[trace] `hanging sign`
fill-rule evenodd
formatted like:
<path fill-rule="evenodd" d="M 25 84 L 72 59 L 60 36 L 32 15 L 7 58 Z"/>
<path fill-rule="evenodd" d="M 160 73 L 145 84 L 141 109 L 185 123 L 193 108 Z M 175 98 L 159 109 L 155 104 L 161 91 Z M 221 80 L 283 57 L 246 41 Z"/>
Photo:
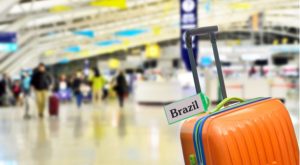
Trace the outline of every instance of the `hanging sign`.
<path fill-rule="evenodd" d="M 152 59 L 156 59 L 160 57 L 161 53 L 160 47 L 159 45 L 155 43 L 156 44 L 150 44 L 146 46 L 145 54 L 146 58 Z"/>
<path fill-rule="evenodd" d="M 197 20 L 197 0 L 180 0 L 180 13 L 181 41 L 181 55 L 186 67 L 190 72 L 191 68 L 188 56 L 188 52 L 185 41 L 185 31 L 192 28 L 196 28 L 197 26 L 198 21 Z M 193 58 L 197 59 L 198 46 L 197 37 L 193 37 L 192 40 L 192 46 L 193 52 L 195 57 Z"/>
<path fill-rule="evenodd" d="M 16 33 L 12 32 L 0 32 L 0 43 L 16 43 L 17 35 Z"/>
<path fill-rule="evenodd" d="M 17 42 L 16 44 L 17 40 L 17 34 L 13 32 L 0 32 L 0 52 L 3 52 L 8 53 L 17 51 L 18 47 Z"/>

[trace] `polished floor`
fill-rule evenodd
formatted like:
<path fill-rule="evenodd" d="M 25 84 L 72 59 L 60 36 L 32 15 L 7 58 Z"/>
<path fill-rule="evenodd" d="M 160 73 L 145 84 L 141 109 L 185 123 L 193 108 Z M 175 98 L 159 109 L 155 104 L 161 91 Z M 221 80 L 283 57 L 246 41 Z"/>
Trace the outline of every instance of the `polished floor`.
<path fill-rule="evenodd" d="M 96 106 L 86 105 L 80 110 L 76 109 L 75 105 L 71 104 L 65 104 L 61 105 L 61 112 L 58 118 L 46 116 L 43 120 L 34 116 L 28 120 L 23 119 L 24 108 L 4 108 L 0 107 L 0 165 L 97 165 L 101 164 L 106 165 L 123 165 L 127 164 L 132 165 L 183 165 L 183 160 L 179 136 L 180 123 L 169 125 L 167 123 L 165 115 L 161 106 L 141 106 L 133 103 L 133 101 L 127 101 L 127 106 L 123 109 L 119 109 L 115 101 L 110 101 Z M 291 114 L 298 135 L 299 132 L 299 112 L 298 101 L 295 99 L 289 99 L 286 104 Z M 31 113 L 35 114 L 34 107 Z"/>
<path fill-rule="evenodd" d="M 132 103 L 128 103 L 124 109 L 119 109 L 116 102 L 112 101 L 98 106 L 86 105 L 79 111 L 74 105 L 66 104 L 61 106 L 61 113 L 59 118 L 49 117 L 46 116 L 42 121 L 35 116 L 29 120 L 22 119 L 23 109 L 19 108 L 1 108 L 0 115 L 0 165 L 4 164 L 11 165 L 51 165 L 55 164 L 68 165 L 93 165 L 104 164 L 102 165 L 115 164 L 182 164 L 183 160 L 182 158 L 179 137 L 179 124 L 168 126 L 165 115 L 161 107 L 137 106 Z"/>

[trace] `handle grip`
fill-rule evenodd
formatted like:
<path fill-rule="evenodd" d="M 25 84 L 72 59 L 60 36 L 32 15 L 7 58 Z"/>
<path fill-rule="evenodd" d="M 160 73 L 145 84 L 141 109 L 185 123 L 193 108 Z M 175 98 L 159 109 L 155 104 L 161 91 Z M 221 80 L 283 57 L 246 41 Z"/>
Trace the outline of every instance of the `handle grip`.
<path fill-rule="evenodd" d="M 240 98 L 234 97 L 229 97 L 231 98 L 227 98 L 225 99 L 217 105 L 215 109 L 210 112 L 211 113 L 217 112 L 218 111 L 228 103 L 232 101 L 243 102 L 246 100 Z"/>
<path fill-rule="evenodd" d="M 191 36 L 199 36 L 211 33 L 214 33 L 218 31 L 218 26 L 209 26 L 205 27 L 198 28 L 192 29 L 190 29 L 186 31 L 186 39 L 189 38 L 191 38 Z"/>

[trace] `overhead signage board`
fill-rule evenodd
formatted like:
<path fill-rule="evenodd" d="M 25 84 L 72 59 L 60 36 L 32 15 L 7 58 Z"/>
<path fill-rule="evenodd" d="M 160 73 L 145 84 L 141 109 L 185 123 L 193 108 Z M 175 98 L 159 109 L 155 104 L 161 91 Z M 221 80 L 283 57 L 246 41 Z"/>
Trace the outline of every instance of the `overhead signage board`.
<path fill-rule="evenodd" d="M 147 32 L 147 30 L 143 29 L 126 29 L 128 30 L 124 30 L 116 32 L 115 35 L 118 37 L 132 37 L 140 35 Z"/>
<path fill-rule="evenodd" d="M 17 40 L 17 34 L 13 32 L 0 32 L 0 52 L 3 52 L 8 53 L 17 51 L 18 47 L 17 42 L 16 44 Z"/>
<path fill-rule="evenodd" d="M 8 53 L 17 51 L 18 47 L 16 43 L 0 43 L 0 52 L 3 52 Z"/>
<path fill-rule="evenodd" d="M 49 11 L 53 13 L 57 13 L 64 12 L 72 10 L 73 9 L 69 6 L 63 5 L 56 5 L 58 6 L 54 6 L 49 9 Z"/>
<path fill-rule="evenodd" d="M 81 51 L 81 48 L 80 47 L 75 45 L 76 46 L 71 46 L 66 48 L 64 51 L 67 52 L 73 53 L 77 53 Z"/>
<path fill-rule="evenodd" d="M 127 8 L 127 5 L 126 0 L 93 0 L 95 1 L 91 1 L 90 4 L 91 6 L 100 7 L 112 7 L 116 8 L 125 9 Z"/>
<path fill-rule="evenodd" d="M 16 43 L 17 39 L 17 34 L 13 32 L 0 32 L 0 43 Z"/>
<path fill-rule="evenodd" d="M 89 38 L 94 38 L 95 36 L 95 32 L 92 30 L 82 30 L 73 32 L 76 36 L 77 35 L 83 36 Z"/>
<path fill-rule="evenodd" d="M 180 0 L 180 18 L 181 38 L 181 55 L 187 69 L 187 70 L 191 70 L 191 67 L 188 56 L 188 50 L 186 46 L 185 39 L 185 34 L 186 30 L 193 28 L 196 28 L 198 23 L 197 8 L 197 0 Z M 196 59 L 197 59 L 198 47 L 197 37 L 193 37 L 192 40 L 192 47 L 195 58 Z"/>
<path fill-rule="evenodd" d="M 104 47 L 115 45 L 120 44 L 123 42 L 119 40 L 104 40 L 106 41 L 101 41 L 96 43 L 96 45 Z"/>

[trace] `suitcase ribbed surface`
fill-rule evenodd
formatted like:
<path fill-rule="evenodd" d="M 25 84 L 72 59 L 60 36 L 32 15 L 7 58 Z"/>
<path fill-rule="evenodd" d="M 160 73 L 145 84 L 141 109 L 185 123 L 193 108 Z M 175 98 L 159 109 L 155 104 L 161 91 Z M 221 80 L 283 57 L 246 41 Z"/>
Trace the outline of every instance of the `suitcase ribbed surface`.
<path fill-rule="evenodd" d="M 237 108 L 240 110 L 225 112 L 207 119 L 203 127 L 202 134 L 203 135 L 202 140 L 204 148 L 204 152 L 206 160 L 206 164 L 223 165 L 230 165 L 228 164 L 237 165 L 272 165 L 276 164 L 289 165 L 299 165 L 299 151 L 297 142 L 293 127 L 288 113 L 283 104 L 278 100 L 272 99 L 270 100 L 263 101 L 254 105 L 249 105 L 245 107 Z"/>
<path fill-rule="evenodd" d="M 201 114 L 197 116 L 186 120 L 185 121 L 182 126 L 181 129 L 180 137 L 181 139 L 181 143 L 184 159 L 186 165 L 190 164 L 190 158 L 189 160 L 190 155 L 196 155 L 195 152 L 193 140 L 193 136 L 194 126 L 196 122 L 204 116 L 207 114 Z"/>

